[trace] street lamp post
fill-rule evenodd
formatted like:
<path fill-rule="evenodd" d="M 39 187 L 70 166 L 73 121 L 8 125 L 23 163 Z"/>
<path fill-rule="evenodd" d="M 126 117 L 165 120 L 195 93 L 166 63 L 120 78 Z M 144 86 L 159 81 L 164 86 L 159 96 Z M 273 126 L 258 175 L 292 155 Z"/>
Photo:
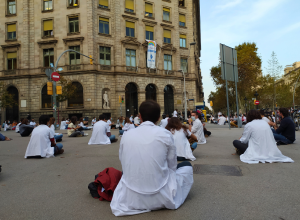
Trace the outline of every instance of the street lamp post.
<path fill-rule="evenodd" d="M 247 116 L 247 98 L 245 96 L 244 100 L 245 102 L 246 114 Z"/>
<path fill-rule="evenodd" d="M 259 94 L 257 92 L 256 90 L 254 95 L 256 98 L 257 101 L 257 96 L 259 96 Z M 258 105 L 256 105 L 256 109 L 258 109 Z"/>
<path fill-rule="evenodd" d="M 186 67 L 189 60 L 190 54 L 190 49 L 192 45 L 196 45 L 196 42 L 194 42 L 190 43 L 190 45 L 188 54 L 187 63 L 185 65 L 185 70 L 182 70 L 183 75 L 184 79 L 184 100 L 185 104 L 184 102 L 185 112 L 185 118 L 184 118 L 186 121 L 187 117 L 187 108 L 186 93 L 186 88 L 185 79 L 185 75 L 187 71 L 187 68 Z"/>

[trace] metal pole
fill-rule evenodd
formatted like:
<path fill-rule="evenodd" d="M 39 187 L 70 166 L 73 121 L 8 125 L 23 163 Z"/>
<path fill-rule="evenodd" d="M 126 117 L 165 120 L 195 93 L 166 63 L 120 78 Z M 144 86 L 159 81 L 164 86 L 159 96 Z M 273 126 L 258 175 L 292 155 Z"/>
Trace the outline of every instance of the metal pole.
<path fill-rule="evenodd" d="M 239 115 L 239 111 L 238 98 L 237 85 L 237 81 L 238 73 L 235 73 L 235 69 L 233 64 L 233 70 L 235 83 L 236 99 L 237 116 L 237 123 L 239 128 L 241 128 L 242 124 L 240 121 Z M 233 48 L 232 50 L 232 55 L 234 61 L 234 57 Z"/>
<path fill-rule="evenodd" d="M 296 85 L 299 79 L 300 75 L 299 73 L 299 75 L 294 86 L 293 98 L 293 102 L 294 110 L 295 112 L 295 102 L 294 98 L 295 94 Z"/>
<path fill-rule="evenodd" d="M 185 74 L 183 70 L 184 82 L 184 94 L 185 108 L 185 121 L 187 118 L 187 112 L 186 99 L 186 89 L 185 78 Z"/>

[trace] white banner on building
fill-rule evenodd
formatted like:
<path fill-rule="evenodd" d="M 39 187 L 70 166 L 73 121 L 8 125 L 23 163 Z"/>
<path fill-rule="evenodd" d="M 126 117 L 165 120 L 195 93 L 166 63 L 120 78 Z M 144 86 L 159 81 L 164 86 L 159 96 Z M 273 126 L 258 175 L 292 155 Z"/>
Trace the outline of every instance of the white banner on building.
<path fill-rule="evenodd" d="M 157 67 L 155 66 L 156 60 L 156 43 L 155 41 L 147 40 L 148 44 L 147 59 L 147 67 L 149 68 L 153 68 L 153 69 Z"/>

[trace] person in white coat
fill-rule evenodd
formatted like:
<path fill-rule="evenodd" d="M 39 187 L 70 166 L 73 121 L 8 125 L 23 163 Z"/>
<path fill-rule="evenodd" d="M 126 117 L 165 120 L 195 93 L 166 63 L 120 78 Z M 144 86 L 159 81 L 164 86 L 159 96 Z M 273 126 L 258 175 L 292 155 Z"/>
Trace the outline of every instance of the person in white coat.
<path fill-rule="evenodd" d="M 266 121 L 262 120 L 260 114 L 257 110 L 250 110 L 247 115 L 247 124 L 245 125 L 243 134 L 240 140 L 235 140 L 233 143 L 234 147 L 236 148 L 237 154 L 241 154 L 240 156 L 240 160 L 245 163 L 252 164 L 259 163 L 259 162 L 263 163 L 268 162 L 270 163 L 275 162 L 295 162 L 291 158 L 284 156 L 278 148 L 275 141 L 274 137 L 269 125 Z"/>
<path fill-rule="evenodd" d="M 128 131 L 131 129 L 134 129 L 135 127 L 130 120 L 130 118 L 126 117 L 125 118 L 125 123 L 123 127 L 122 126 L 122 130 L 120 130 L 120 134 L 123 135 Z"/>
<path fill-rule="evenodd" d="M 54 157 L 54 155 L 64 153 L 63 146 L 63 145 L 59 143 L 57 145 L 54 138 L 54 133 L 47 125 L 50 119 L 48 115 L 41 115 L 39 119 L 39 126 L 34 129 L 31 135 L 30 141 L 27 147 L 25 155 L 25 158 L 32 157 L 45 157 L 47 158 Z"/>
<path fill-rule="evenodd" d="M 182 161 L 187 159 L 192 161 L 196 160 L 192 152 L 192 148 L 194 149 L 197 147 L 197 140 L 196 136 L 191 133 L 187 128 L 186 126 L 182 124 L 180 120 L 178 118 L 172 117 L 166 127 L 166 129 L 170 131 L 173 135 L 176 148 L 177 158 L 178 161 Z M 188 138 L 192 138 L 195 143 L 192 144 L 195 146 L 191 147 L 190 142 L 189 142 Z"/>
<path fill-rule="evenodd" d="M 67 126 L 65 118 L 63 117 L 61 121 L 60 130 L 66 130 L 66 124 Z"/>
<path fill-rule="evenodd" d="M 189 121 L 189 129 L 192 133 L 193 134 L 197 137 L 198 143 L 199 144 L 205 144 L 206 142 L 206 140 L 204 134 L 204 129 L 202 123 L 198 118 L 202 116 L 196 111 L 193 111 L 191 115 L 191 119 Z"/>
<path fill-rule="evenodd" d="M 129 130 L 121 140 L 119 152 L 119 157 L 122 167 L 123 175 L 116 188 L 110 205 L 112 212 L 115 216 L 122 216 L 139 214 L 165 208 L 170 209 L 178 209 L 184 202 L 193 184 L 193 170 L 190 162 L 185 161 L 177 165 L 177 158 L 173 135 L 167 130 L 155 125 L 159 119 L 160 115 L 160 106 L 154 100 L 147 100 L 142 103 L 139 108 L 142 123 L 138 128 Z"/>
<path fill-rule="evenodd" d="M 88 145 L 100 144 L 104 145 L 111 144 L 111 140 L 110 139 L 107 135 L 108 130 L 109 126 L 105 121 L 105 117 L 104 115 L 100 115 L 99 117 L 99 121 L 94 124 L 92 135 L 88 143 Z"/>
<path fill-rule="evenodd" d="M 21 132 L 19 131 L 20 129 L 20 125 L 21 125 L 23 120 L 25 119 L 23 118 L 22 117 L 19 123 L 18 123 L 16 127 L 15 132 L 17 133 Z"/>
<path fill-rule="evenodd" d="M 177 116 L 178 112 L 177 114 L 177 109 L 175 109 L 173 113 L 173 117 L 179 117 Z"/>
<path fill-rule="evenodd" d="M 164 119 L 161 120 L 160 127 L 165 128 L 166 127 L 168 123 L 169 115 L 162 115 L 162 118 Z"/>
<path fill-rule="evenodd" d="M 226 117 L 225 119 L 224 115 L 220 115 L 218 121 L 218 125 L 224 125 L 226 121 Z"/>

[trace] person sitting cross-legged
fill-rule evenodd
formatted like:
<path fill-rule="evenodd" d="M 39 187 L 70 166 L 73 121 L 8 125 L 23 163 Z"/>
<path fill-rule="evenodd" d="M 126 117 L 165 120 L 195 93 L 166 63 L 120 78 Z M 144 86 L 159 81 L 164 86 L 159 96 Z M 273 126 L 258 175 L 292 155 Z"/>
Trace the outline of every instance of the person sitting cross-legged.
<path fill-rule="evenodd" d="M 54 137 L 54 133 L 47 125 L 50 119 L 48 115 L 41 115 L 39 119 L 39 126 L 34 129 L 31 136 L 30 141 L 27 147 L 26 153 L 25 154 L 25 158 L 36 157 L 44 157 L 49 158 L 54 156 L 55 155 L 61 154 L 64 152 L 62 144 L 56 144 Z"/>
<path fill-rule="evenodd" d="M 0 141 L 10 141 L 11 139 L 5 136 L 0 133 Z"/>
<path fill-rule="evenodd" d="M 201 117 L 201 114 L 196 111 L 192 111 L 191 116 L 191 120 L 189 120 L 189 129 L 193 135 L 194 134 L 197 138 L 198 142 L 198 144 L 205 144 L 206 142 L 206 140 L 204 134 L 204 128 L 202 122 L 200 121 Z"/>
<path fill-rule="evenodd" d="M 128 131 L 131 129 L 134 129 L 135 127 L 132 123 L 128 117 L 125 117 L 125 123 L 123 127 L 122 126 L 122 130 L 120 130 L 120 134 L 123 135 Z"/>
<path fill-rule="evenodd" d="M 77 118 L 76 116 L 72 116 L 71 121 L 68 125 L 68 136 L 71 137 L 80 137 L 84 136 L 84 132 L 81 131 L 81 126 L 77 125 Z"/>
<path fill-rule="evenodd" d="M 270 162 L 268 163 L 277 162 L 294 162 L 291 158 L 284 156 L 279 149 L 278 149 L 271 130 L 267 122 L 261 119 L 260 113 L 256 110 L 250 110 L 247 115 L 247 123 L 244 128 L 243 134 L 240 140 L 236 140 L 232 143 L 237 150 L 237 154 L 241 154 L 240 159 L 242 162 L 251 164 L 256 163 L 263 162 L 261 163 Z"/>
<path fill-rule="evenodd" d="M 169 122 L 165 128 L 166 129 L 170 131 L 173 135 L 176 148 L 177 158 L 178 161 L 182 161 L 188 159 L 193 161 L 196 160 L 192 152 L 192 148 L 193 149 L 193 150 L 197 148 L 197 140 L 196 136 L 189 131 L 186 126 L 181 123 L 180 119 L 173 117 L 172 117 Z M 193 139 L 193 141 L 195 141 L 192 145 L 192 147 L 190 145 L 189 138 Z"/>
<path fill-rule="evenodd" d="M 122 138 L 119 150 L 119 158 L 121 162 L 123 173 L 122 177 L 117 186 L 114 192 L 113 198 L 110 205 L 114 216 L 121 216 L 139 214 L 165 208 L 170 209 L 178 209 L 184 202 L 193 184 L 193 169 L 190 162 L 185 161 L 177 165 L 176 147 L 174 143 L 174 139 L 171 132 L 161 127 L 156 125 L 160 117 L 160 106 L 154 100 L 147 100 L 142 103 L 139 108 L 141 124 L 138 128 L 129 130 Z"/>
<path fill-rule="evenodd" d="M 280 122 L 280 126 L 278 127 L 277 128 L 277 124 L 272 122 L 269 122 L 269 125 L 274 127 L 274 129 L 272 129 L 274 137 L 276 141 L 279 141 L 285 144 L 292 144 L 295 140 L 295 125 L 291 118 L 287 115 L 289 115 L 288 109 L 284 108 L 279 108 L 279 116 L 282 118 Z"/>
<path fill-rule="evenodd" d="M 34 126 L 32 125 L 28 125 L 28 119 L 24 119 L 22 122 L 22 123 L 19 127 L 19 132 L 22 137 L 28 137 L 32 132 L 34 128 Z"/>
<path fill-rule="evenodd" d="M 92 135 L 88 143 L 88 145 L 99 145 L 97 144 L 105 145 L 110 144 L 112 143 L 110 142 L 115 140 L 115 136 L 113 135 L 112 134 L 109 138 L 106 133 L 110 131 L 109 126 L 105 120 L 105 114 L 104 116 L 103 114 L 99 116 L 99 121 L 94 124 L 93 129 Z"/>

